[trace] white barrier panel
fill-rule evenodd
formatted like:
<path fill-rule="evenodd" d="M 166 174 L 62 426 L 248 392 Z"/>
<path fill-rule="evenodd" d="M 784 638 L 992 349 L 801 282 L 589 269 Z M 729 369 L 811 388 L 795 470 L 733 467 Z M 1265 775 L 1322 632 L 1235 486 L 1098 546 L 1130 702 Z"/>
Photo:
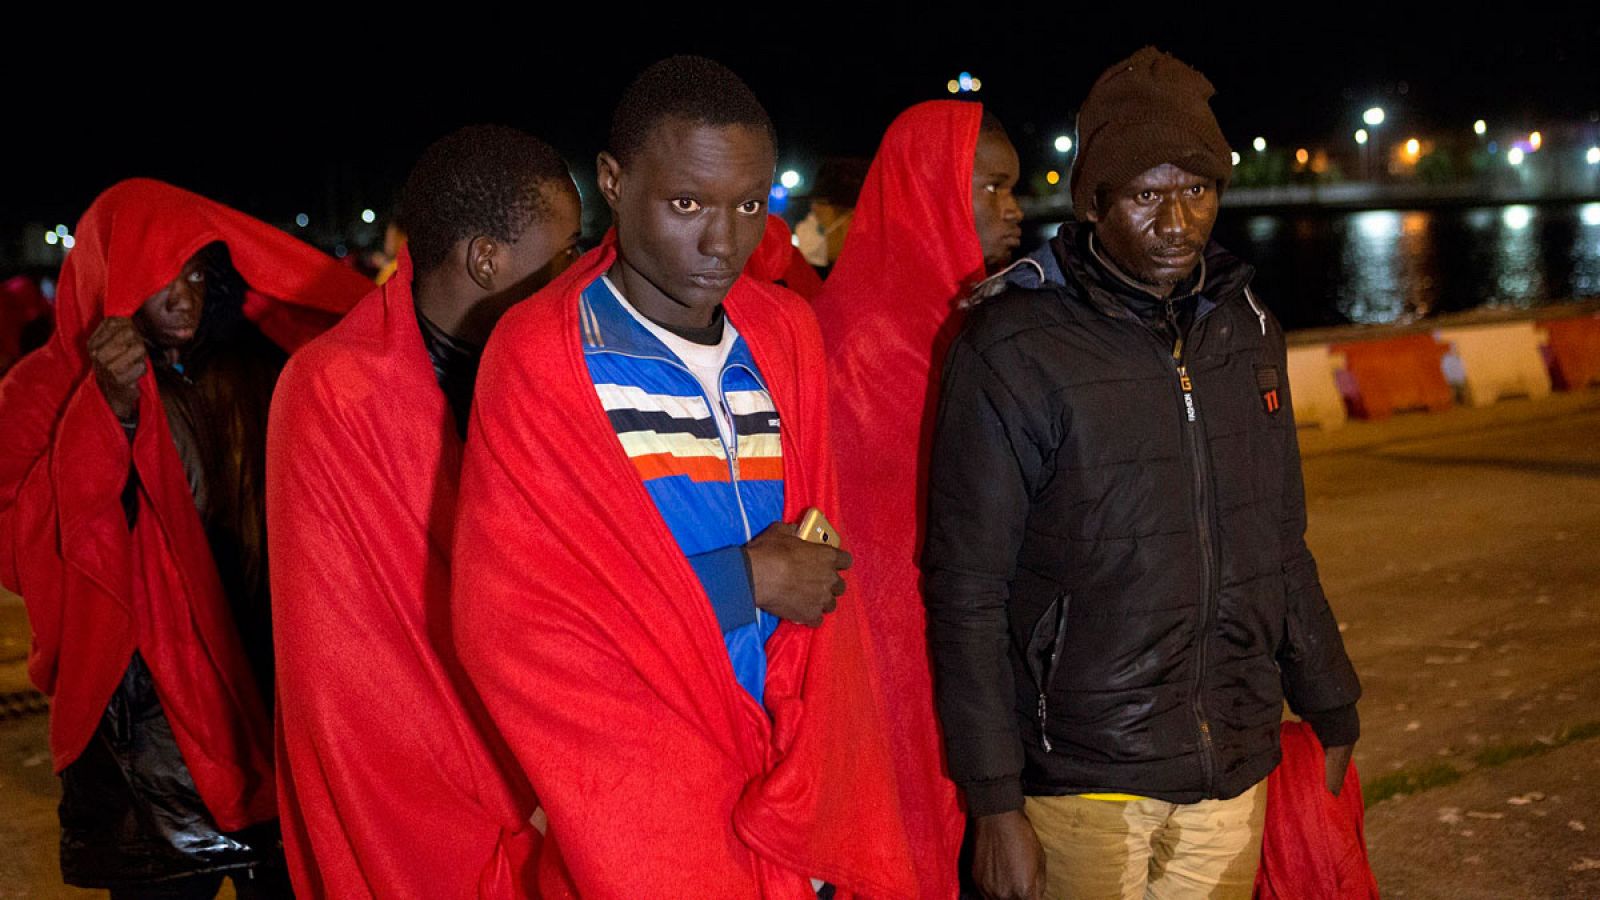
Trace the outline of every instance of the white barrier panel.
<path fill-rule="evenodd" d="M 1509 396 L 1544 397 L 1552 393 L 1551 380 L 1541 352 L 1542 337 L 1531 320 L 1482 326 L 1440 329 L 1435 333 L 1438 340 L 1452 345 L 1460 363 L 1464 403 L 1469 406 L 1483 407 Z"/>
<path fill-rule="evenodd" d="M 1288 376 L 1293 402 L 1293 411 L 1297 425 L 1302 427 L 1316 425 L 1324 429 L 1333 429 L 1343 426 L 1347 420 L 1347 411 L 1335 379 L 1335 359 L 1328 346 L 1320 345 L 1290 346 L 1287 351 Z"/>

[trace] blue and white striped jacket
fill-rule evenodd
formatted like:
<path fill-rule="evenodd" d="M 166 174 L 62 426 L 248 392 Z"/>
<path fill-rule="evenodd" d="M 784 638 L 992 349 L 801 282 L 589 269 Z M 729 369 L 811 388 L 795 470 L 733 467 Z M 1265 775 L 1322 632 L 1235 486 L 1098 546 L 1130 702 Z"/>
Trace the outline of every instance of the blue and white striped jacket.
<path fill-rule="evenodd" d="M 604 278 L 595 279 L 579 296 L 584 356 L 603 408 L 657 508 L 710 598 L 738 682 L 760 704 L 766 673 L 765 642 L 779 624 L 776 617 L 757 609 L 741 546 L 783 515 L 783 476 L 779 416 L 743 337 L 738 337 L 721 372 L 721 385 L 736 434 L 732 445 L 724 441 L 701 384 L 679 358 L 627 310 Z"/>

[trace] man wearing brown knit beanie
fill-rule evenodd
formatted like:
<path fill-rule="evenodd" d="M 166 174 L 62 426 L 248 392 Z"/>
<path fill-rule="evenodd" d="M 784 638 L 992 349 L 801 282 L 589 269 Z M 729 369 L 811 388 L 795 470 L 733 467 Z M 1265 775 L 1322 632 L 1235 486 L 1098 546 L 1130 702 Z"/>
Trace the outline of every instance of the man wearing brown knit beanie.
<path fill-rule="evenodd" d="M 1102 74 L 1081 106 L 1071 190 L 1077 219 L 1008 274 L 1005 288 L 973 309 L 947 361 L 931 465 L 923 572 L 938 696 L 951 776 L 962 787 L 974 825 L 974 879 L 988 898 L 1249 898 L 1258 864 L 1267 776 L 1278 762 L 1282 704 L 1310 723 L 1326 750 L 1327 790 L 1340 791 L 1358 731 L 1359 685 L 1304 540 L 1305 507 L 1282 330 L 1250 288 L 1253 269 L 1209 240 L 1231 169 L 1231 151 L 1207 102 L 1214 91 L 1206 77 L 1170 55 L 1147 47 Z"/>

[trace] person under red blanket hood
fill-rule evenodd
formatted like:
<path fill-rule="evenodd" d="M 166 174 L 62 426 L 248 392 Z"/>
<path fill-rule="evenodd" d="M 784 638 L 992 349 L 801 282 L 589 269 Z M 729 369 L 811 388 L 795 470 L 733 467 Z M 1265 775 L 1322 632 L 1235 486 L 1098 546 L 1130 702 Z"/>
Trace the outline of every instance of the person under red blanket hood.
<path fill-rule="evenodd" d="M 465 667 L 539 797 L 550 824 L 540 869 L 541 889 L 590 897 L 814 897 L 819 889 L 846 896 L 914 897 L 914 869 L 894 795 L 891 757 L 869 685 L 873 677 L 863 612 L 838 575 L 848 555 L 795 537 L 794 524 L 809 507 L 838 513 L 828 436 L 825 373 L 815 319 L 800 298 L 740 274 L 762 236 L 776 146 L 767 113 L 736 74 L 708 59 L 678 56 L 651 66 L 630 86 L 614 114 L 608 151 L 599 157 L 599 186 L 614 214 L 615 232 L 552 285 L 508 314 L 486 348 L 463 464 L 452 597 L 455 635 Z"/>
<path fill-rule="evenodd" d="M 887 130 L 864 183 L 844 249 L 814 305 L 828 347 L 832 413 L 843 519 L 839 524 L 858 556 L 853 581 L 862 597 L 880 670 L 880 704 L 888 711 L 902 808 L 913 831 L 924 897 L 954 897 L 958 890 L 957 859 L 963 827 L 954 785 L 946 773 L 934 708 L 918 559 L 928 443 L 940 371 L 960 302 L 991 266 L 1004 264 L 1020 240 L 1021 210 L 1011 192 L 1018 178 L 1018 156 L 1000 123 L 975 103 L 946 100 L 921 103 L 901 113 Z"/>
<path fill-rule="evenodd" d="M 279 798 L 291 875 L 300 898 L 522 897 L 532 889 L 524 873 L 538 840 L 528 818 L 535 806 L 523 781 L 502 775 L 507 760 L 463 674 L 449 635 L 450 546 L 464 433 L 482 344 L 502 313 L 565 269 L 577 257 L 579 194 L 559 154 L 539 139 L 505 126 L 473 126 L 450 134 L 427 149 L 407 179 L 402 205 L 410 238 L 395 275 L 366 297 L 337 327 L 308 346 L 285 368 L 273 405 L 268 445 L 268 501 L 278 673 Z"/>
<path fill-rule="evenodd" d="M 786 222 L 780 216 L 768 215 L 766 230 L 762 240 L 746 265 L 745 273 L 753 278 L 777 284 L 792 291 L 811 301 L 823 287 L 823 281 L 793 243 L 793 235 Z"/>
<path fill-rule="evenodd" d="M 197 195 L 159 182 L 140 179 L 118 183 L 95 200 L 80 222 L 60 279 L 55 333 L 0 381 L 0 417 L 8 424 L 0 458 L 0 580 L 24 598 L 33 634 L 29 675 L 53 699 L 50 741 L 55 770 L 63 777 L 61 864 L 67 883 L 112 888 L 118 896 L 138 896 L 153 884 L 210 895 L 227 872 L 265 894 L 274 878 L 285 891 L 277 847 L 270 722 L 271 672 L 262 492 L 267 401 L 285 354 L 330 324 L 371 285 L 314 249 L 271 226 Z"/>

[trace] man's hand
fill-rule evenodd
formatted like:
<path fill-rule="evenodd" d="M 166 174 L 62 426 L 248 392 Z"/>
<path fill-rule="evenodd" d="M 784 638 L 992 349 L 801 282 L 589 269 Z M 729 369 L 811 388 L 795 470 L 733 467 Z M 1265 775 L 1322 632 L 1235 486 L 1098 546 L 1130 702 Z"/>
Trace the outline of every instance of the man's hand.
<path fill-rule="evenodd" d="M 796 538 L 797 528 L 791 524 L 777 521 L 746 544 L 744 548 L 750 565 L 756 607 L 783 619 L 812 627 L 820 625 L 824 615 L 836 609 L 837 599 L 845 590 L 845 583 L 838 573 L 851 565 L 850 554 L 826 545 L 813 543 Z"/>
<path fill-rule="evenodd" d="M 87 347 L 97 382 L 113 412 L 123 421 L 131 420 L 136 413 L 139 398 L 137 384 L 147 367 L 146 345 L 129 317 L 108 317 L 101 321 L 88 338 Z"/>
<path fill-rule="evenodd" d="M 1330 793 L 1337 797 L 1340 793 L 1353 752 L 1353 744 L 1325 748 L 1325 777 L 1326 785 Z"/>
<path fill-rule="evenodd" d="M 985 900 L 1043 900 L 1045 893 L 1045 865 L 1042 848 L 1033 827 L 1021 810 L 979 817 L 975 821 L 976 832 L 973 876 Z"/>

